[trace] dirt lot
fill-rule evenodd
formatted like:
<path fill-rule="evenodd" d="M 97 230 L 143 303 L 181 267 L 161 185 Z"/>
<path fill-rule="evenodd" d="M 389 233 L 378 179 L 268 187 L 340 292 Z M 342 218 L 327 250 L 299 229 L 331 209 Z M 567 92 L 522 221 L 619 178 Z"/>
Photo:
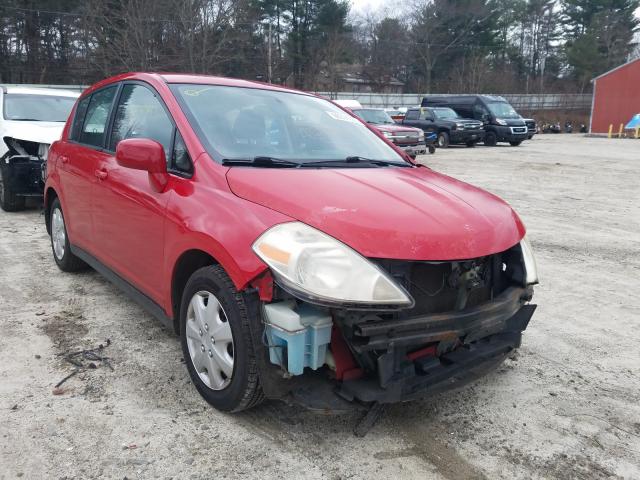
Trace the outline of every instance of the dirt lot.
<path fill-rule="evenodd" d="M 96 273 L 63 274 L 55 267 L 39 208 L 16 214 L 0 214 L 0 478 L 280 478 L 433 478 L 456 479 L 533 478 L 640 478 L 640 188 L 640 142 L 546 135 L 515 148 L 453 148 L 422 159 L 433 168 L 481 186 L 506 199 L 517 209 L 528 227 L 543 279 L 534 299 L 539 306 L 520 348 L 498 371 L 460 391 L 409 404 L 394 406 L 364 440 L 351 435 L 355 416 L 324 417 L 278 403 L 268 403 L 252 411 L 233 416 L 219 413 L 207 406 L 189 382 L 177 339 Z M 54 385 L 73 370 L 59 354 L 104 343 L 112 341 L 104 351 L 111 359 L 113 371 L 102 365 L 65 382 L 61 395 L 53 395 Z"/>

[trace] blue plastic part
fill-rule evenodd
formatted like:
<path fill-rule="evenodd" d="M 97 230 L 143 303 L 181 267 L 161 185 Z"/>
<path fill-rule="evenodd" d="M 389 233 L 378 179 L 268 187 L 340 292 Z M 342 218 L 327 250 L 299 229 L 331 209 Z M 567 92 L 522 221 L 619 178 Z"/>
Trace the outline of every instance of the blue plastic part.
<path fill-rule="evenodd" d="M 332 325 L 315 326 L 311 325 L 302 330 L 294 332 L 288 332 L 270 325 L 265 326 L 269 344 L 270 361 L 286 368 L 291 375 L 299 375 L 303 373 L 305 366 L 315 370 L 321 367 L 325 362 L 327 347 L 330 342 Z"/>

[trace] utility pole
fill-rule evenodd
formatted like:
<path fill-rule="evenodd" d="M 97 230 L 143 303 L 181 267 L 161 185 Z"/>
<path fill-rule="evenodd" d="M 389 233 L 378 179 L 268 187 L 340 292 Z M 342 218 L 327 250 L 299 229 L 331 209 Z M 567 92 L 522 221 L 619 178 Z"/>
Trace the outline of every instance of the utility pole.
<path fill-rule="evenodd" d="M 268 30 L 268 83 L 272 83 L 272 27 L 270 22 L 269 21 Z"/>

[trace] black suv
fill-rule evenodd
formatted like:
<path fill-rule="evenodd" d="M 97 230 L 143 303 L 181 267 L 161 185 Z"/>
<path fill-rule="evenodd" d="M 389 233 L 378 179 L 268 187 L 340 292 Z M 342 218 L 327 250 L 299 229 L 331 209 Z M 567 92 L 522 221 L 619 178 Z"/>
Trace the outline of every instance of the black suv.
<path fill-rule="evenodd" d="M 460 117 L 455 111 L 450 108 L 442 107 L 419 107 L 408 109 L 404 119 L 402 121 L 403 125 L 420 128 L 426 132 L 433 132 L 437 134 L 437 147 L 445 148 L 452 144 L 465 144 L 469 147 L 473 147 L 478 142 L 483 140 L 485 132 L 482 122 L 476 120 Z"/>

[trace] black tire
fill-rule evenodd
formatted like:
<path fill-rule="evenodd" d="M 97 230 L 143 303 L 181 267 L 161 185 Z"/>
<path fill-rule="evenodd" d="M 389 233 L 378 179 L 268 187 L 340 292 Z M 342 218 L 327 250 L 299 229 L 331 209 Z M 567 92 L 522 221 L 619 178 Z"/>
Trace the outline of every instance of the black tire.
<path fill-rule="evenodd" d="M 466 145 L 468 148 L 472 148 L 476 146 L 476 141 L 470 141 L 466 143 Z"/>
<path fill-rule="evenodd" d="M 24 209 L 25 205 L 25 197 L 17 196 L 11 188 L 7 185 L 6 178 L 7 175 L 6 170 L 7 166 L 0 166 L 0 208 L 8 212 L 15 212 Z"/>
<path fill-rule="evenodd" d="M 436 150 L 435 146 L 433 145 L 429 145 L 428 147 L 428 151 L 430 154 L 434 154 Z"/>
<path fill-rule="evenodd" d="M 180 313 L 180 334 L 183 353 L 189 374 L 197 390 L 206 401 L 218 410 L 228 412 L 237 412 L 251 408 L 261 403 L 264 397 L 260 383 L 254 348 L 251 338 L 247 308 L 242 295 L 237 290 L 224 270 L 218 265 L 203 267 L 194 272 L 186 284 L 182 298 Z M 187 316 L 191 299 L 202 291 L 212 293 L 218 300 L 231 329 L 233 345 L 233 370 L 229 384 L 220 390 L 213 390 L 201 379 L 190 355 L 187 338 Z"/>
<path fill-rule="evenodd" d="M 437 141 L 437 146 L 440 148 L 448 148 L 450 143 L 450 138 L 449 134 L 445 131 L 443 131 L 438 134 Z"/>
<path fill-rule="evenodd" d="M 522 142 L 523 141 L 511 141 L 509 142 L 511 146 L 515 147 L 519 146 Z"/>
<path fill-rule="evenodd" d="M 87 264 L 71 252 L 69 239 L 66 230 L 66 223 L 64 223 L 64 216 L 60 202 L 58 198 L 55 198 L 51 205 L 49 219 L 49 227 L 52 251 L 55 262 L 60 269 L 65 272 L 73 272 L 85 269 L 87 268 Z M 59 212 L 63 221 L 62 226 L 64 233 L 64 247 L 61 255 L 57 254 L 54 239 L 54 228 L 53 221 L 55 212 Z"/>
<path fill-rule="evenodd" d="M 495 133 L 491 131 L 487 132 L 486 132 L 484 139 L 484 142 L 483 142 L 485 146 L 496 146 L 497 142 L 497 137 Z"/>

